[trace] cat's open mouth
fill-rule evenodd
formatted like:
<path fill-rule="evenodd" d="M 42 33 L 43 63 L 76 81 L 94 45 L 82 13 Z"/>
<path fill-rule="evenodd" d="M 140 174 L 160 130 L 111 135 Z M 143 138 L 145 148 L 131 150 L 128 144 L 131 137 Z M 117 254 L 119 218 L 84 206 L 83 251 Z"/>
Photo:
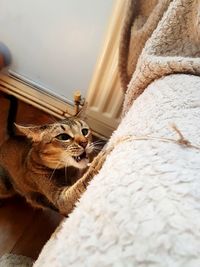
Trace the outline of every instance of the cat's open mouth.
<path fill-rule="evenodd" d="M 77 162 L 79 162 L 84 159 L 88 159 L 88 157 L 86 153 L 87 152 L 84 152 L 78 156 L 73 156 L 73 159 Z"/>

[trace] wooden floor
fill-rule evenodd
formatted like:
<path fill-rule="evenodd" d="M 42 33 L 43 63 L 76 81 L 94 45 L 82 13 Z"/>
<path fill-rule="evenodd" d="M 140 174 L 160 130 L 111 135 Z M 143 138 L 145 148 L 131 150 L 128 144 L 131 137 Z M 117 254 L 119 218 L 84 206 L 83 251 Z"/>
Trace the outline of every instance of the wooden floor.
<path fill-rule="evenodd" d="M 4 200 L 0 207 L 0 256 L 6 253 L 12 253 L 27 256 L 32 258 L 36 260 L 42 248 L 62 219 L 63 217 L 57 213 L 53 211 L 49 210 L 43 211 L 34 209 L 27 204 L 23 199 L 19 198 L 15 198 L 11 200 Z"/>

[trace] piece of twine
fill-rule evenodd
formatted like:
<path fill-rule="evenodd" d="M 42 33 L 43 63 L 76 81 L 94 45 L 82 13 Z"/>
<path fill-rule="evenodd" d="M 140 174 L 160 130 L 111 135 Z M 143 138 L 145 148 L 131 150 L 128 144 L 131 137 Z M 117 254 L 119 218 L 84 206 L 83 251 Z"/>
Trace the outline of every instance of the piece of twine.
<path fill-rule="evenodd" d="M 108 145 L 109 146 L 106 145 L 92 162 L 93 163 L 88 164 L 89 168 L 88 172 L 92 178 L 97 172 L 99 172 L 103 165 L 108 155 L 113 151 L 116 146 L 125 142 L 131 141 L 146 140 L 153 140 L 170 143 L 174 143 L 181 146 L 185 148 L 190 148 L 200 150 L 200 146 L 192 144 L 189 140 L 185 138 L 181 132 L 174 123 L 171 126 L 173 130 L 177 133 L 179 139 L 175 139 L 162 137 L 148 136 L 149 135 L 143 136 L 137 136 L 129 135 L 121 137 L 120 137 L 114 142 Z"/>
<path fill-rule="evenodd" d="M 175 124 L 172 124 L 171 126 L 174 131 L 178 134 L 178 139 L 175 139 L 162 137 L 148 136 L 149 135 L 143 136 L 137 136 L 129 135 L 118 138 L 116 141 L 107 148 L 106 149 L 108 155 L 117 145 L 127 141 L 131 141 L 146 140 L 155 140 L 165 142 L 171 142 L 179 145 L 183 147 L 191 148 L 195 149 L 200 150 L 200 146 L 192 144 L 189 140 L 185 138 L 181 132 Z"/>

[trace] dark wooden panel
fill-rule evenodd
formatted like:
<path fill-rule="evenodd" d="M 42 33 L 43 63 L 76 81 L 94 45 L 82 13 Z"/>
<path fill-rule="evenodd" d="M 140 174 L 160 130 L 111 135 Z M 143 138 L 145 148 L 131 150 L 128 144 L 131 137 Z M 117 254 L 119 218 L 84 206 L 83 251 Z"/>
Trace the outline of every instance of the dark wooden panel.
<path fill-rule="evenodd" d="M 31 222 L 26 228 L 23 234 L 16 244 L 11 253 L 23 255 L 36 259 L 45 243 L 47 242 L 50 237 L 52 233 L 56 228 L 61 220 L 62 220 L 62 216 L 58 215 L 56 212 L 48 210 L 49 211 L 41 211 L 37 210 L 35 213 L 33 218 Z"/>
<path fill-rule="evenodd" d="M 23 234 L 28 225 L 30 225 L 33 219 L 34 215 L 34 210 L 31 208 L 23 201 L 21 199 L 15 198 L 16 199 L 8 200 L 4 200 L 2 205 L 2 203 L 1 202 L 0 213 L 0 256 L 1 256 L 5 253 L 9 253 Z"/>

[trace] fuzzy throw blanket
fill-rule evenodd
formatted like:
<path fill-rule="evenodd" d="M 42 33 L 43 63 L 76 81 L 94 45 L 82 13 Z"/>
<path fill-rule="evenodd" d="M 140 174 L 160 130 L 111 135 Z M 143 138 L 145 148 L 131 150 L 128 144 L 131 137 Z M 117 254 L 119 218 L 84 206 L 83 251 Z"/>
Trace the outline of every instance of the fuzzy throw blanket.
<path fill-rule="evenodd" d="M 125 99 L 123 112 L 126 113 L 133 102 L 144 90 L 152 81 L 166 75 L 174 73 L 184 73 L 200 75 L 200 0 L 194 0 L 128 0 L 127 9 L 122 32 L 120 48 L 119 65 L 120 74 L 123 90 L 127 91 Z"/>
<path fill-rule="evenodd" d="M 195 267 L 200 266 L 200 181 L 199 177 L 200 169 L 200 89 L 200 75 L 199 11 L 200 1 L 194 0 L 138 0 L 128 1 L 127 12 L 125 18 L 120 49 L 120 69 L 122 85 L 125 91 L 128 86 L 124 104 L 124 116 L 118 128 L 109 140 L 108 147 L 113 148 L 99 173 L 91 182 L 74 210 L 47 243 L 33 267 L 44 267 L 48 266 L 61 267 L 69 266 L 74 267 L 116 267 L 120 266 L 135 267 Z"/>
<path fill-rule="evenodd" d="M 93 179 L 74 210 L 44 247 L 34 267 L 44 267 L 48 266 L 59 267 L 92 267 L 117 267 L 121 266 L 134 267 L 200 267 L 200 261 L 200 156 L 200 125 L 199 121 L 200 115 L 200 78 L 196 76 L 180 74 L 174 74 L 153 82 L 136 100 L 122 121 L 110 140 L 108 146 L 114 146 L 113 151 L 108 156 L 99 174 Z M 173 123 L 180 130 L 185 139 L 191 142 L 191 146 L 185 142 L 179 143 L 180 135 L 172 128 Z"/>

